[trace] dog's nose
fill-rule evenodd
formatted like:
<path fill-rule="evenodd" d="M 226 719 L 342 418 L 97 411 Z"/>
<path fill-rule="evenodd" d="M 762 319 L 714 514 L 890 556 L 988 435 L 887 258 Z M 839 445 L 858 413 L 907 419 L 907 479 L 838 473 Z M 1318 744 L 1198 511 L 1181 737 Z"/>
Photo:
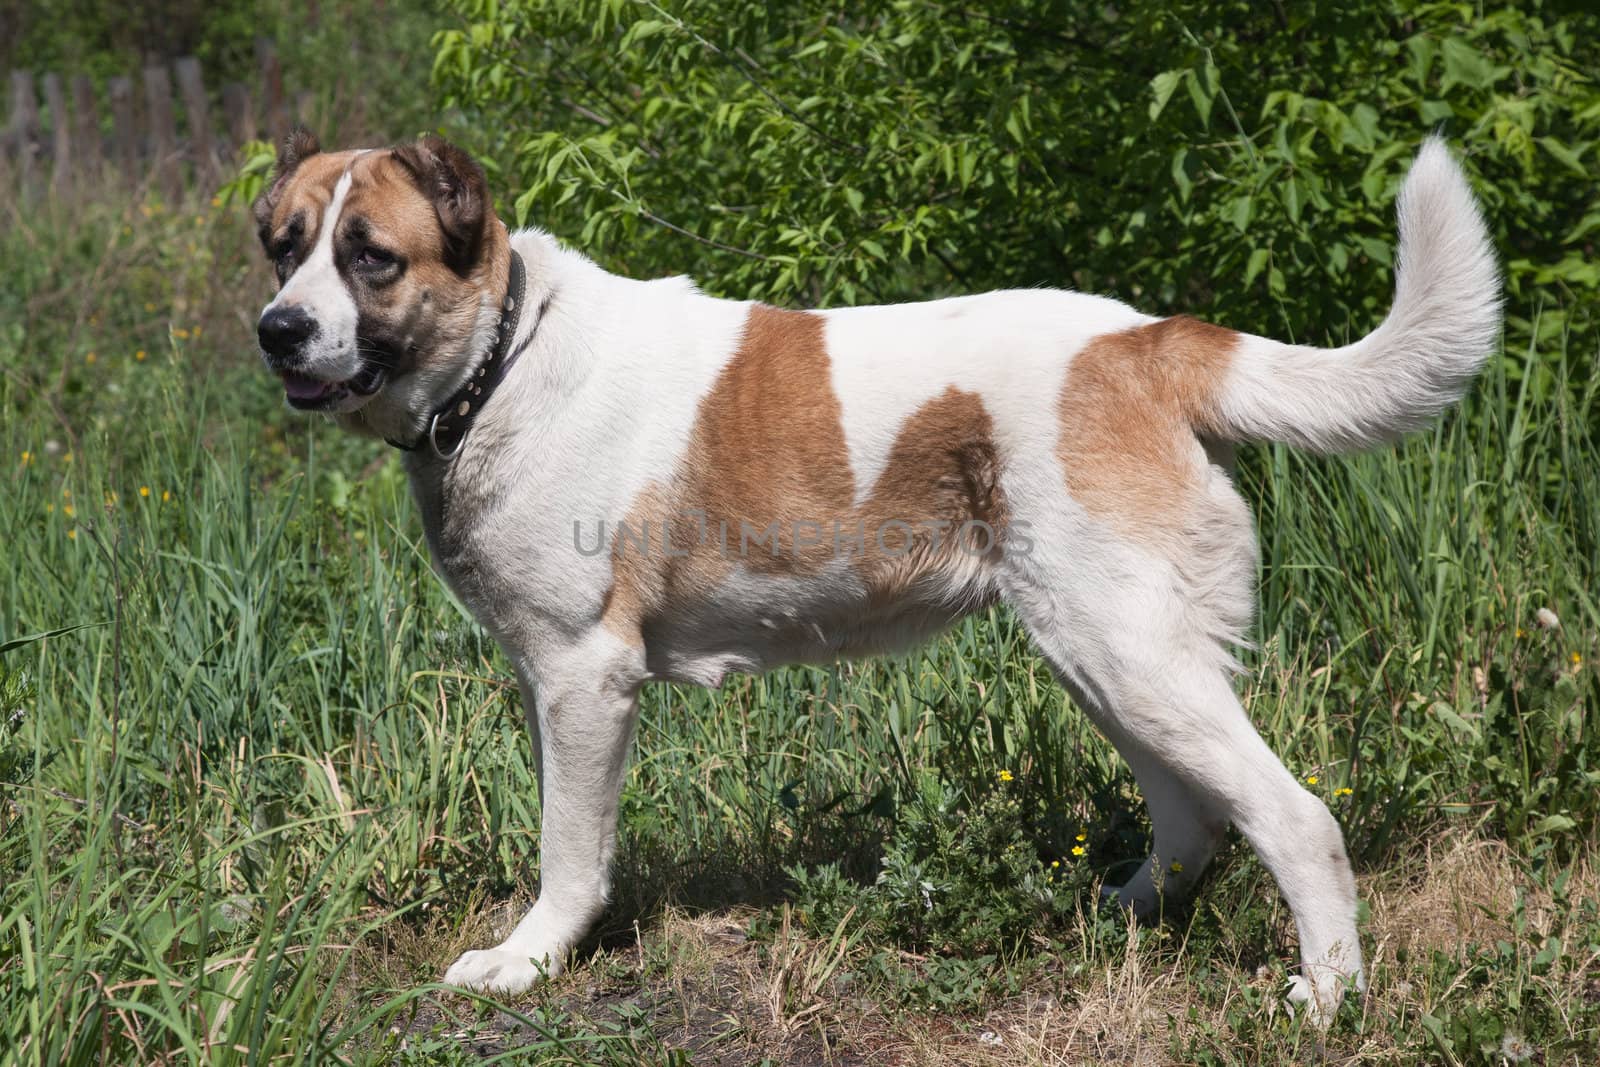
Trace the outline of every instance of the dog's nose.
<path fill-rule="evenodd" d="M 258 338 L 261 349 L 271 358 L 270 362 L 289 361 L 298 354 L 300 349 L 316 330 L 316 322 L 304 308 L 297 304 L 270 307 L 263 313 L 258 323 Z"/>

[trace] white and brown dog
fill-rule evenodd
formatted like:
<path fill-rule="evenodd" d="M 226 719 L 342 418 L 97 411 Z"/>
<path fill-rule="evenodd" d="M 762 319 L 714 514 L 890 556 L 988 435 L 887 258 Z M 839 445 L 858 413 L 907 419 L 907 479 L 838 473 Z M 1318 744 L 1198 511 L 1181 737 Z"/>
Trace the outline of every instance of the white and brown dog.
<path fill-rule="evenodd" d="M 1363 984 L 1354 880 L 1337 822 L 1263 744 L 1230 684 L 1231 647 L 1249 628 L 1257 554 L 1250 513 L 1228 474 L 1233 443 L 1269 439 L 1328 453 L 1366 447 L 1422 425 L 1460 397 L 1495 346 L 1500 318 L 1499 273 L 1466 180 L 1440 142 L 1425 143 L 1400 193 L 1397 286 L 1391 314 L 1365 339 L 1331 351 L 1281 343 L 1184 318 L 1154 319 L 1114 300 L 1060 290 L 1007 291 L 904 305 L 803 312 L 706 297 L 683 277 L 644 282 L 614 276 L 536 229 L 509 234 L 494 213 L 481 168 L 439 139 L 383 150 L 327 153 L 301 132 L 289 138 L 255 214 L 282 287 L 259 319 L 260 347 L 293 404 L 408 449 L 405 463 L 438 571 L 502 647 L 518 674 L 540 768 L 542 875 L 539 900 L 499 946 L 463 954 L 444 977 L 462 986 L 515 994 L 557 970 L 606 905 L 622 777 L 642 684 L 660 679 L 715 687 L 728 674 L 899 648 L 997 600 L 1009 604 L 1070 693 L 1114 743 L 1136 774 L 1154 825 L 1154 854 L 1117 894 L 1141 913 L 1196 880 L 1232 822 L 1274 875 L 1299 927 L 1303 969 L 1289 995 L 1325 1021 L 1348 983 Z"/>

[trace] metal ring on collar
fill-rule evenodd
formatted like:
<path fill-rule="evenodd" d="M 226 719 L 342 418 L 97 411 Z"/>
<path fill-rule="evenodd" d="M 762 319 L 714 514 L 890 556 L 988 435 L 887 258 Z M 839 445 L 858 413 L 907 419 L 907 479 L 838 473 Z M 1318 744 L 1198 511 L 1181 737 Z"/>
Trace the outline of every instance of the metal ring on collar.
<path fill-rule="evenodd" d="M 443 412 L 436 412 L 432 417 L 428 433 L 428 439 L 431 447 L 436 456 L 442 460 L 447 461 L 453 460 L 459 453 L 464 445 L 464 435 L 458 439 L 454 448 L 447 454 L 440 449 L 436 438 L 439 418 Z"/>

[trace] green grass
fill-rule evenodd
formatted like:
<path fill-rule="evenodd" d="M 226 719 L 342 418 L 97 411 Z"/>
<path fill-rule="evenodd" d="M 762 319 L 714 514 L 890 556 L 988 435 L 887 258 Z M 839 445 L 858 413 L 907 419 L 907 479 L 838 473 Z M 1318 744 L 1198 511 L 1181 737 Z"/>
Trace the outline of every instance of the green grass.
<path fill-rule="evenodd" d="M 1259 639 L 1241 682 L 1257 722 L 1292 769 L 1315 782 L 1347 829 L 1366 903 L 1374 996 L 1348 1005 L 1324 1042 L 1276 1008 L 1294 955 L 1292 927 L 1264 869 L 1232 841 L 1190 907 L 1142 930 L 1096 902 L 1098 882 L 1126 876 L 1149 835 L 1129 772 L 1063 697 L 1004 612 L 974 618 L 913 657 L 736 679 L 719 692 L 650 688 L 625 793 L 616 905 L 571 973 L 530 997 L 498 1008 L 430 985 L 459 950 L 486 942 L 536 888 L 537 804 L 518 698 L 505 661 L 432 576 L 398 464 L 382 449 L 289 414 L 253 360 L 248 322 L 269 288 L 238 208 L 40 205 L 0 226 L 0 1062 L 31 1064 L 182 1062 L 592 1063 L 901 1062 L 1496 1062 L 1511 1031 L 1553 1063 L 1590 1064 L 1600 1046 L 1600 738 L 1600 444 L 1595 353 L 1510 346 L 1457 416 L 1389 451 L 1331 462 L 1266 447 L 1246 454 L 1240 477 L 1263 525 Z"/>

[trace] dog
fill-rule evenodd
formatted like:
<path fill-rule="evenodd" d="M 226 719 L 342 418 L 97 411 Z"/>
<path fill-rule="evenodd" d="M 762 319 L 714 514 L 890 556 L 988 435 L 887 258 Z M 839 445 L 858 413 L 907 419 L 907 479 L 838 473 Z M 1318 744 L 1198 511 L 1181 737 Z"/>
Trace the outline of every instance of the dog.
<path fill-rule="evenodd" d="M 900 649 L 991 603 L 1008 604 L 1070 695 L 1115 745 L 1136 775 L 1154 827 L 1153 853 L 1115 896 L 1142 916 L 1193 885 L 1232 823 L 1252 845 L 1293 910 L 1303 959 L 1287 996 L 1324 1025 L 1349 986 L 1364 989 L 1355 882 L 1337 822 L 1263 743 L 1231 686 L 1234 647 L 1250 627 L 1258 553 L 1250 513 L 1230 478 L 1233 445 L 1275 440 L 1326 454 L 1368 448 L 1424 425 L 1461 397 L 1498 342 L 1501 280 L 1485 227 L 1464 175 L 1440 140 L 1425 141 L 1400 191 L 1393 309 L 1365 338 L 1334 350 L 1285 344 L 1184 317 L 1153 318 L 1112 299 L 1058 290 L 1003 291 L 912 304 L 805 311 L 707 297 L 681 276 L 644 282 L 614 276 L 538 229 L 510 233 L 495 214 L 483 170 L 462 150 L 434 136 L 390 149 L 326 152 L 300 129 L 286 140 L 253 215 L 281 286 L 257 323 L 263 360 L 281 377 L 288 403 L 400 448 L 437 571 L 514 664 L 534 741 L 542 817 L 541 895 L 503 943 L 461 955 L 444 977 L 459 987 L 516 995 L 559 969 L 607 904 L 621 784 L 643 684 L 661 680 L 715 687 L 728 675 Z"/>

